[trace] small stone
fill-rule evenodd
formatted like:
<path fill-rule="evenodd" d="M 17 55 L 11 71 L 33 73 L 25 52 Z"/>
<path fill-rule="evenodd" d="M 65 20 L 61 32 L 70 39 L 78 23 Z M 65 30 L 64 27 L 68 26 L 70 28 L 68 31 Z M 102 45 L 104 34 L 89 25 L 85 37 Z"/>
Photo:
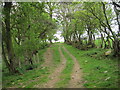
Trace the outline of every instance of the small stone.
<path fill-rule="evenodd" d="M 109 71 L 104 71 L 104 73 L 107 73 Z"/>
<path fill-rule="evenodd" d="M 104 80 L 106 81 L 110 79 L 110 77 L 108 77 Z"/>
<path fill-rule="evenodd" d="M 24 88 L 26 86 L 21 86 Z"/>
<path fill-rule="evenodd" d="M 112 51 L 110 50 L 106 52 L 105 51 L 105 56 L 106 56 L 110 55 Z"/>

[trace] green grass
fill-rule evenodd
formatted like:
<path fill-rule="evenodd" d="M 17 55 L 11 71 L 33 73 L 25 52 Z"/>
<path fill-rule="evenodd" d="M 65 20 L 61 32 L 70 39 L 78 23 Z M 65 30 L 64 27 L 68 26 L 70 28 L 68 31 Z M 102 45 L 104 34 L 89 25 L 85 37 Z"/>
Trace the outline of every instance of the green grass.
<path fill-rule="evenodd" d="M 24 85 L 25 87 L 27 83 L 28 85 L 29 80 L 34 80 L 36 78 L 45 74 L 48 74 L 44 72 L 48 72 L 48 69 L 47 68 L 41 69 L 35 68 L 35 69 L 27 71 L 23 74 L 21 75 L 15 74 L 17 75 L 11 75 L 7 72 L 3 72 L 3 76 L 2 79 L 3 83 L 3 87 L 11 87 L 15 86 L 19 87 L 17 86 L 22 87 Z M 43 54 L 46 50 L 47 49 L 43 49 L 38 52 L 40 59 L 40 63 L 35 65 L 38 65 L 39 68 L 40 66 L 44 61 L 43 58 Z"/>
<path fill-rule="evenodd" d="M 57 44 L 53 45 L 52 47 L 50 47 L 53 52 L 53 58 L 52 65 L 50 67 L 46 67 L 44 68 L 40 67 L 42 63 L 43 64 L 44 62 L 43 53 L 47 50 L 45 49 L 40 50 L 38 54 L 39 54 L 39 58 L 40 60 L 38 65 L 37 63 L 38 68 L 25 72 L 23 75 L 10 75 L 7 73 L 3 73 L 3 87 L 13 87 L 24 88 L 22 87 L 27 88 L 33 88 L 35 84 L 36 85 L 40 84 L 38 85 L 45 83 L 49 80 L 48 76 L 52 73 L 58 64 L 60 64 L 60 55 L 58 49 L 59 45 Z"/>
<path fill-rule="evenodd" d="M 58 50 L 59 46 L 59 44 L 54 44 L 51 48 L 53 51 L 53 64 L 56 68 L 58 65 L 59 63 L 60 65 L 60 54 Z"/>
<path fill-rule="evenodd" d="M 102 42 L 102 40 L 100 39 L 96 39 L 95 41 L 95 45 L 99 47 L 100 47 L 100 45 Z M 110 38 L 110 43 L 112 47 L 112 40 Z M 109 42 L 105 43 L 108 44 L 108 43 Z M 104 48 L 104 45 L 103 46 Z"/>
<path fill-rule="evenodd" d="M 66 62 L 66 67 L 65 68 L 62 72 L 60 78 L 60 80 L 56 85 L 57 88 L 63 88 L 67 87 L 68 84 L 71 78 L 71 74 L 73 66 L 73 62 L 74 63 L 72 59 L 69 57 L 67 56 L 69 56 L 63 49 L 62 47 L 62 52 L 65 57 L 67 61 Z"/>
<path fill-rule="evenodd" d="M 53 65 L 52 63 L 50 67 L 47 67 L 47 70 L 49 71 L 45 71 L 44 74 L 41 75 L 41 79 L 40 77 L 39 79 L 32 82 L 28 84 L 27 83 L 25 88 L 31 88 L 35 86 L 33 85 L 38 85 L 39 84 L 40 85 L 45 83 L 49 81 L 50 79 L 48 77 L 54 70 L 56 66 L 60 63 L 60 56 L 58 50 L 59 45 L 56 44 L 54 45 L 51 47 L 50 47 L 52 51 L 53 55 L 53 62 L 52 60 Z M 35 74 L 36 74 L 36 73 L 35 72 Z M 40 72 L 40 74 L 41 74 L 41 73 Z"/>
<path fill-rule="evenodd" d="M 22 87 L 28 85 L 30 81 L 35 79 L 36 78 L 46 74 L 46 72 L 49 70 L 46 68 L 42 69 L 36 69 L 29 71 L 28 70 L 25 74 L 21 75 L 12 75 L 5 77 L 7 76 L 3 76 L 3 87 L 12 87 L 16 86 L 19 87 L 17 86 Z"/>
<path fill-rule="evenodd" d="M 102 40 L 100 39 L 96 39 L 94 42 L 97 47 L 101 47 L 100 46 L 102 42 Z M 112 47 L 112 40 L 110 38 L 110 43 Z M 86 44 L 86 40 L 83 40 L 83 43 Z M 105 46 L 103 41 L 103 48 Z M 105 43 L 108 44 L 108 43 L 109 42 Z"/>
<path fill-rule="evenodd" d="M 98 48 L 100 49 L 93 48 L 95 49 L 90 49 L 87 51 L 82 51 L 75 48 L 69 45 L 66 45 L 65 43 L 65 47 L 76 57 L 79 62 L 79 63 L 82 68 L 83 73 L 84 75 L 83 77 L 85 82 L 84 86 L 88 88 L 117 88 L 118 86 L 118 60 L 114 58 L 109 57 L 107 58 L 103 56 L 103 53 L 107 50 L 102 49 Z M 94 55 L 93 57 L 89 57 L 94 53 L 95 53 L 96 51 L 97 55 Z"/>
<path fill-rule="evenodd" d="M 34 74 L 39 73 L 38 77 L 39 77 L 40 78 L 36 79 L 37 77 L 36 77 L 33 79 L 32 80 L 30 79 L 31 80 L 27 82 L 25 86 L 25 88 L 33 88 L 35 86 L 33 85 L 42 84 L 48 81 L 48 77 L 50 73 L 48 69 L 49 68 L 46 68 L 42 70 L 44 71 L 40 72 L 40 70 L 35 73 L 34 71 Z M 21 88 L 20 86 L 19 88 Z M 32 81 L 33 80 L 35 81 Z M 31 81 L 31 82 L 30 83 L 30 81 Z M 23 85 L 24 85 L 24 84 L 23 83 Z M 22 85 L 22 87 L 23 87 L 23 86 Z"/>
<path fill-rule="evenodd" d="M 119 85 L 117 85 L 118 79 L 118 61 L 117 59 L 112 57 L 113 56 L 105 57 L 103 53 L 107 51 L 108 50 L 97 48 L 90 49 L 87 51 L 82 51 L 75 48 L 69 45 L 63 44 L 61 45 L 64 45 L 69 51 L 69 52 L 73 54 L 77 59 L 79 63 L 82 68 L 84 81 L 85 81 L 84 86 L 88 88 L 115 88 Z M 11 75 L 6 72 L 3 73 L 3 88 L 6 87 L 19 87 L 19 88 L 23 87 L 28 88 L 32 88 L 34 85 L 46 83 L 49 79 L 48 77 L 55 69 L 61 61 L 60 60 L 60 55 L 58 50 L 59 44 L 56 44 L 51 47 L 50 47 L 53 51 L 53 60 L 52 63 L 54 64 L 49 67 L 39 69 L 41 67 L 30 70 L 21 75 Z M 66 52 L 62 49 L 62 51 L 65 56 L 67 60 L 67 65 L 63 71 L 62 72 L 60 78 L 61 80 L 55 85 L 60 88 L 66 87 L 70 79 L 70 75 L 72 71 L 73 66 L 73 62 L 72 60 Z M 44 50 L 40 51 L 39 54 L 39 58 L 42 58 L 42 59 L 40 59 L 40 63 L 37 65 L 40 66 L 43 62 L 43 54 L 46 50 L 45 48 Z M 39 79 L 36 78 L 40 77 L 39 78 Z M 93 54 L 96 53 L 98 54 Z"/>

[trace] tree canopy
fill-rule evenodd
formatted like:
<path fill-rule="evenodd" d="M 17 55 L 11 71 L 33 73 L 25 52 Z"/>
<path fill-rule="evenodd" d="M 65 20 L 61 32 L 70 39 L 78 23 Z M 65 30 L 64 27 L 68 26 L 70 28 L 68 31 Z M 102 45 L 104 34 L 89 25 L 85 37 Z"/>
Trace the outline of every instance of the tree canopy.
<path fill-rule="evenodd" d="M 120 57 L 120 26 L 119 17 L 120 13 L 118 8 L 120 7 L 118 3 L 112 2 L 112 4 L 105 2 L 52 2 L 3 2 L 2 21 L 2 51 L 3 59 L 7 67 L 11 73 L 15 73 L 20 71 L 19 70 L 23 65 L 29 65 L 33 68 L 34 63 L 33 56 L 37 54 L 39 50 L 44 48 L 48 46 L 53 43 L 52 40 L 58 41 L 58 37 L 54 37 L 58 30 L 62 32 L 61 36 L 64 38 L 64 42 L 73 46 L 79 49 L 86 50 L 90 48 L 98 47 L 101 48 L 109 48 L 113 50 L 114 54 L 114 56 Z M 98 45 L 96 45 L 95 41 L 99 38 L 102 42 Z M 61 29 L 59 30 L 59 26 L 63 28 Z M 113 28 L 116 27 L 118 28 Z"/>

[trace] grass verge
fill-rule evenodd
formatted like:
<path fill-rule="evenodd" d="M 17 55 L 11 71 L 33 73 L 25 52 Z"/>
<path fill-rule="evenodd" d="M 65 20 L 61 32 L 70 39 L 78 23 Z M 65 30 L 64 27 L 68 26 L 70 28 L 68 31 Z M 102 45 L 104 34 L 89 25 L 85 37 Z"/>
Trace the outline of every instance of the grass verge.
<path fill-rule="evenodd" d="M 49 67 L 45 67 L 46 71 L 42 74 L 41 73 L 43 72 L 39 73 L 42 75 L 40 76 L 39 77 L 37 80 L 34 80 L 30 83 L 26 83 L 28 84 L 24 87 L 27 88 L 31 88 L 36 86 L 34 85 L 38 85 L 39 87 L 39 85 L 43 86 L 41 85 L 49 81 L 50 79 L 48 77 L 54 70 L 56 67 L 60 62 L 60 55 L 58 51 L 58 49 L 59 45 L 55 44 L 56 45 L 53 45 L 49 48 L 52 50 L 53 54 L 53 58 L 52 63 Z M 39 71 L 38 70 L 38 72 L 39 72 Z"/>
<path fill-rule="evenodd" d="M 87 88 L 118 88 L 118 72 L 119 74 L 118 65 L 118 60 L 114 58 L 109 57 L 107 58 L 101 55 L 103 55 L 103 54 L 106 50 L 98 48 L 98 49 L 96 48 L 90 49 L 87 51 L 82 51 L 75 48 L 69 45 L 64 44 L 64 45 L 69 51 L 71 53 L 75 56 L 79 63 L 82 68 L 83 73 L 84 75 L 83 77 L 85 82 L 84 85 Z M 88 56 L 93 53 L 97 53 L 96 55 L 91 57 L 92 56 Z"/>
<path fill-rule="evenodd" d="M 24 72 L 24 74 L 20 75 L 19 74 L 11 75 L 7 72 L 3 72 L 3 77 L 2 78 L 3 84 L 3 88 L 6 87 L 4 88 L 9 87 L 25 87 L 26 85 L 27 83 L 28 85 L 28 80 L 30 83 L 30 80 L 33 80 L 38 77 L 43 75 L 44 73 L 48 71 L 47 68 L 41 69 L 35 68 L 35 69 Z M 39 64 L 34 64 L 38 66 L 38 67 L 44 62 L 43 58 L 43 54 L 46 50 L 47 49 L 43 49 L 38 52 L 40 59 L 39 63 L 40 62 Z"/>

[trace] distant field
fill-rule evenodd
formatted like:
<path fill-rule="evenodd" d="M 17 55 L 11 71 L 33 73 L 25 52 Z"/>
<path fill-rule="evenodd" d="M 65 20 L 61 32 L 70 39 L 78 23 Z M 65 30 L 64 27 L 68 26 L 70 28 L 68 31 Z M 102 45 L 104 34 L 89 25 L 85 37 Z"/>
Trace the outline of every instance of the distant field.
<path fill-rule="evenodd" d="M 96 39 L 95 42 L 96 45 L 99 46 L 101 46 L 99 45 L 103 42 L 99 39 Z M 112 40 L 110 40 L 111 45 L 112 47 Z M 107 42 L 107 44 L 108 44 L 108 43 Z"/>

